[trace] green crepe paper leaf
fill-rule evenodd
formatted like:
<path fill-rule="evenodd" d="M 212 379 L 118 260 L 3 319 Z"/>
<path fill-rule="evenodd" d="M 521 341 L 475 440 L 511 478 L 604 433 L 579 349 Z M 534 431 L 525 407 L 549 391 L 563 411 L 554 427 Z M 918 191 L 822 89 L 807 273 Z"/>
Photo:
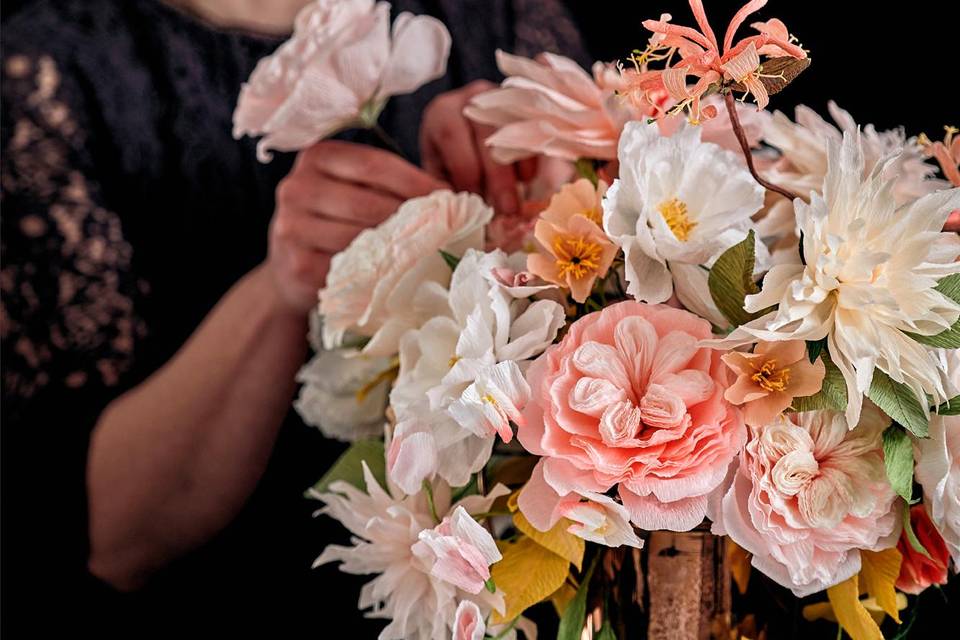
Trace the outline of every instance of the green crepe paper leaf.
<path fill-rule="evenodd" d="M 908 503 L 907 507 L 903 509 L 903 530 L 913 550 L 932 560 L 932 558 L 929 553 L 918 539 L 912 527 L 909 502 Z"/>
<path fill-rule="evenodd" d="M 329 491 L 329 486 L 336 481 L 344 481 L 362 490 L 366 490 L 361 461 L 365 460 L 373 476 L 382 487 L 386 486 L 385 453 L 383 440 L 377 439 L 355 441 L 337 460 L 316 484 L 312 487 L 312 491 L 323 492 Z"/>
<path fill-rule="evenodd" d="M 876 369 L 867 395 L 881 410 L 916 436 L 922 438 L 928 437 L 928 431 L 929 421 L 924 409 L 910 388 L 904 384 L 894 381 L 886 374 Z"/>
<path fill-rule="evenodd" d="M 588 179 L 595 188 L 598 185 L 599 179 L 597 172 L 597 165 L 594 160 L 587 158 L 579 158 L 575 163 L 575 169 L 580 177 Z"/>
<path fill-rule="evenodd" d="M 913 448 L 912 442 L 906 431 L 899 425 L 894 423 L 883 432 L 883 440 L 884 462 L 887 475 L 891 485 L 895 492 L 909 502 L 912 496 L 914 467 Z"/>
<path fill-rule="evenodd" d="M 821 390 L 814 395 L 794 398 L 791 407 L 797 412 L 826 409 L 837 411 L 845 411 L 848 401 L 846 384 L 840 369 L 831 361 L 828 351 L 824 350 L 819 355 L 825 366 L 825 374 Z"/>
<path fill-rule="evenodd" d="M 936 414 L 947 416 L 956 415 L 960 415 L 960 394 L 950 399 L 936 408 Z"/>
<path fill-rule="evenodd" d="M 735 328 L 766 314 L 767 310 L 756 313 L 747 312 L 743 307 L 745 296 L 760 292 L 754 280 L 753 273 L 755 266 L 755 233 L 751 229 L 745 239 L 726 250 L 716 261 L 711 268 L 708 278 L 708 285 L 711 296 L 718 309 L 731 323 Z"/>
<path fill-rule="evenodd" d="M 816 341 L 806 341 L 809 361 L 812 363 L 816 361 L 817 358 L 826 347 L 827 341 L 827 337 Z"/>
<path fill-rule="evenodd" d="M 575 595 L 565 609 L 559 625 L 557 640 L 580 640 L 586 617 L 586 602 L 590 581 L 598 560 L 601 554 L 597 553 L 582 579 Z"/>
<path fill-rule="evenodd" d="M 905 332 L 909 337 L 920 343 L 937 348 L 960 348 L 960 318 L 950 328 L 932 336 L 924 336 L 908 332 Z M 954 274 L 940 280 L 934 289 L 960 305 L 960 274 Z"/>
<path fill-rule="evenodd" d="M 438 250 L 441 256 L 452 271 L 456 270 L 457 267 L 461 259 L 443 250 Z"/>
<path fill-rule="evenodd" d="M 618 640 L 609 622 L 609 620 L 605 620 L 597 636 L 596 635 L 596 640 Z"/>

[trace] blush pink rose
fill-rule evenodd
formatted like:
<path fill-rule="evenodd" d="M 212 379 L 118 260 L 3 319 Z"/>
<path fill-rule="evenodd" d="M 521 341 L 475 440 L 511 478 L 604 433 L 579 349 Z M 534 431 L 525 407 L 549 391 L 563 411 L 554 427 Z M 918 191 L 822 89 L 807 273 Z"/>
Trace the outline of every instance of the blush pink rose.
<path fill-rule="evenodd" d="M 484 227 L 493 217 L 493 210 L 477 195 L 466 193 L 454 193 L 444 190 L 406 201 L 394 214 L 378 227 L 362 231 L 346 249 L 333 257 L 325 288 L 320 293 L 319 311 L 323 319 L 322 337 L 325 349 L 340 347 L 346 333 L 371 338 L 364 351 L 368 355 L 392 355 L 397 353 L 401 335 L 410 329 L 419 327 L 428 319 L 448 312 L 446 286 L 452 273 L 439 253 L 441 249 L 460 257 L 469 249 L 482 249 L 484 242 Z"/>
<path fill-rule="evenodd" d="M 861 563 L 859 549 L 880 550 L 894 546 L 899 529 L 894 493 L 885 475 L 881 434 L 890 422 L 874 405 L 865 403 L 859 425 L 849 430 L 843 413 L 814 411 L 778 416 L 771 424 L 752 429 L 729 488 L 713 516 L 715 534 L 725 534 L 753 555 L 753 566 L 800 597 L 826 589 L 858 573 Z"/>
<path fill-rule="evenodd" d="M 948 579 L 948 567 L 950 559 L 950 553 L 944 540 L 931 520 L 923 504 L 917 504 L 912 507 L 910 512 L 912 528 L 919 542 L 928 552 L 929 556 L 916 552 L 904 532 L 896 545 L 902 557 L 900 574 L 896 582 L 897 589 L 910 594 L 918 594 L 929 586 L 945 584 Z"/>
<path fill-rule="evenodd" d="M 712 337 L 709 323 L 684 310 L 626 301 L 588 315 L 573 323 L 565 337 L 536 360 L 527 373 L 533 396 L 525 411 L 525 425 L 518 429 L 518 439 L 529 452 L 542 456 L 541 466 L 544 481 L 563 501 L 579 495 L 604 494 L 615 487 L 632 523 L 643 529 L 689 530 L 703 522 L 710 493 L 719 487 L 746 434 L 740 412 L 723 398 L 729 376 L 716 351 L 698 346 L 700 341 Z M 524 514 L 537 529 L 546 530 L 553 516 L 548 509 Z"/>
<path fill-rule="evenodd" d="M 402 13 L 395 20 L 391 35 L 389 3 L 370 0 L 314 0 L 297 15 L 292 37 L 273 54 L 261 60 L 241 90 L 234 116 L 234 137 L 263 135 L 257 147 L 258 158 L 265 163 L 271 158 L 270 149 L 289 151 L 302 149 L 345 128 L 373 125 L 389 96 L 411 93 L 427 82 L 443 75 L 451 44 L 450 36 L 443 24 L 435 18 Z"/>

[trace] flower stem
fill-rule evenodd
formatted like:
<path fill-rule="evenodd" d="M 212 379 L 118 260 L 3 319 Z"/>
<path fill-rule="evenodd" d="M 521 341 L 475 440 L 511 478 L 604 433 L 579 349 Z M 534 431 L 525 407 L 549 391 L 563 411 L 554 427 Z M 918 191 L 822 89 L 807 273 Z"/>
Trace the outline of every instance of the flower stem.
<path fill-rule="evenodd" d="M 435 504 L 432 486 L 428 480 L 424 479 L 422 485 L 424 491 L 426 496 L 431 515 L 435 522 L 439 524 L 441 520 L 438 515 Z"/>
<path fill-rule="evenodd" d="M 735 99 L 732 92 L 728 91 L 724 94 L 724 98 L 734 134 L 735 134 L 743 152 L 748 168 L 751 174 L 759 184 L 769 190 L 779 194 L 792 201 L 799 196 L 786 189 L 772 183 L 766 180 L 759 175 L 755 168 L 749 144 L 744 130 L 739 120 L 736 108 Z"/>
<path fill-rule="evenodd" d="M 403 151 L 396 140 L 385 131 L 379 123 L 373 123 L 369 130 L 389 149 L 404 159 L 409 161 L 409 159 Z"/>

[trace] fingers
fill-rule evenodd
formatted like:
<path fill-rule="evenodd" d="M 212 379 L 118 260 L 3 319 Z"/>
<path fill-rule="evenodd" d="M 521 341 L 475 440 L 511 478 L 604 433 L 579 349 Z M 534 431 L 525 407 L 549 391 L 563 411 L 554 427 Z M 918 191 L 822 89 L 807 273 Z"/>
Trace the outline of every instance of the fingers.
<path fill-rule="evenodd" d="M 391 152 L 363 145 L 340 141 L 327 140 L 317 144 L 302 152 L 298 160 L 298 165 L 311 166 L 330 177 L 340 181 L 362 185 L 382 192 L 387 195 L 400 200 L 404 200 L 424 195 L 447 186 L 441 181 Z"/>
<path fill-rule="evenodd" d="M 373 226 L 379 224 L 398 209 L 402 201 L 395 196 L 356 185 L 331 179 L 321 173 L 313 179 L 296 179 L 284 180 L 278 188 L 278 205 L 298 211 L 307 211 L 319 216 L 342 222 L 366 226 Z"/>
<path fill-rule="evenodd" d="M 353 224 L 345 223 L 322 218 L 304 211 L 278 217 L 275 222 L 274 236 L 281 243 L 324 253 L 335 254 L 346 248 L 365 227 Z"/>
<path fill-rule="evenodd" d="M 437 98 L 428 105 L 423 118 L 424 123 L 420 134 L 421 154 L 425 169 L 434 176 L 448 178 L 454 189 L 459 191 L 464 190 L 478 193 L 481 189 L 483 172 L 470 123 L 459 113 L 462 108 L 462 100 L 453 93 Z"/>
<path fill-rule="evenodd" d="M 492 201 L 498 212 L 504 215 L 514 215 L 518 213 L 519 207 L 519 200 L 517 188 L 517 175 L 514 165 L 497 163 L 492 157 L 489 148 L 484 144 L 484 140 L 493 133 L 493 129 L 489 126 L 474 124 L 473 128 L 476 144 L 483 169 L 485 192 L 487 199 Z"/>

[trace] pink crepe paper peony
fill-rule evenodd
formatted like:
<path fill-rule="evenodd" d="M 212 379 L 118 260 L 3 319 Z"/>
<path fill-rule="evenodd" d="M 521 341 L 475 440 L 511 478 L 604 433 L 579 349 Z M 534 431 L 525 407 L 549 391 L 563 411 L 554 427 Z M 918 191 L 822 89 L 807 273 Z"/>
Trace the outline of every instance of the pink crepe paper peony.
<path fill-rule="evenodd" d="M 793 398 L 813 395 L 820 390 L 825 373 L 824 362 L 818 358 L 813 364 L 808 359 L 805 341 L 787 341 L 774 343 L 758 342 L 753 354 L 733 351 L 720 356 L 724 363 L 738 375 L 737 380 L 725 391 L 725 398 L 733 404 L 743 406 L 745 422 L 751 426 L 760 427 L 771 422 L 791 405 Z"/>
<path fill-rule="evenodd" d="M 689 530 L 703 522 L 709 495 L 721 484 L 746 435 L 740 412 L 723 398 L 729 375 L 717 352 L 699 346 L 699 341 L 712 337 L 709 323 L 684 310 L 626 301 L 585 316 L 573 323 L 561 342 L 552 346 L 531 366 L 528 375 L 533 396 L 525 411 L 526 423 L 518 429 L 518 439 L 529 452 L 545 457 L 541 466 L 544 482 L 562 499 L 591 493 L 604 494 L 615 487 L 634 524 L 644 529 Z M 548 529 L 552 511 L 523 512 L 537 529 Z"/>
<path fill-rule="evenodd" d="M 910 512 L 912 528 L 919 542 L 927 550 L 928 556 L 916 551 L 908 540 L 905 531 L 896 545 L 902 557 L 900 573 L 895 585 L 900 590 L 910 594 L 918 594 L 929 586 L 946 584 L 948 577 L 948 569 L 950 554 L 942 537 L 931 520 L 924 505 L 919 504 L 912 506 Z"/>
<path fill-rule="evenodd" d="M 891 421 L 873 405 L 865 403 L 859 424 L 849 431 L 843 412 L 813 411 L 782 416 L 761 428 L 753 428 L 729 487 L 719 505 L 711 504 L 714 534 L 724 534 L 753 555 L 753 566 L 800 597 L 820 591 L 858 574 L 861 565 L 859 549 L 880 550 L 894 546 L 899 529 L 895 495 L 887 479 L 884 466 L 881 434 Z"/>
<path fill-rule="evenodd" d="M 601 201 L 608 185 L 601 181 L 596 188 L 585 178 L 567 185 L 551 198 L 549 206 L 541 214 L 535 228 L 535 237 L 541 246 L 539 251 L 528 256 L 527 268 L 530 272 L 546 281 L 569 289 L 574 300 L 582 304 L 589 296 L 596 280 L 605 276 L 617 252 L 617 248 L 602 229 L 602 210 Z"/>
<path fill-rule="evenodd" d="M 451 44 L 450 35 L 442 23 L 433 17 L 400 13 L 390 31 L 390 7 L 388 3 L 369 0 L 314 0 L 297 15 L 292 37 L 273 54 L 261 60 L 241 90 L 234 116 L 234 137 L 262 135 L 257 147 L 258 160 L 265 162 L 271 158 L 270 149 L 285 151 L 299 150 L 349 127 L 373 127 L 389 96 L 411 93 L 424 84 L 443 75 Z"/>

